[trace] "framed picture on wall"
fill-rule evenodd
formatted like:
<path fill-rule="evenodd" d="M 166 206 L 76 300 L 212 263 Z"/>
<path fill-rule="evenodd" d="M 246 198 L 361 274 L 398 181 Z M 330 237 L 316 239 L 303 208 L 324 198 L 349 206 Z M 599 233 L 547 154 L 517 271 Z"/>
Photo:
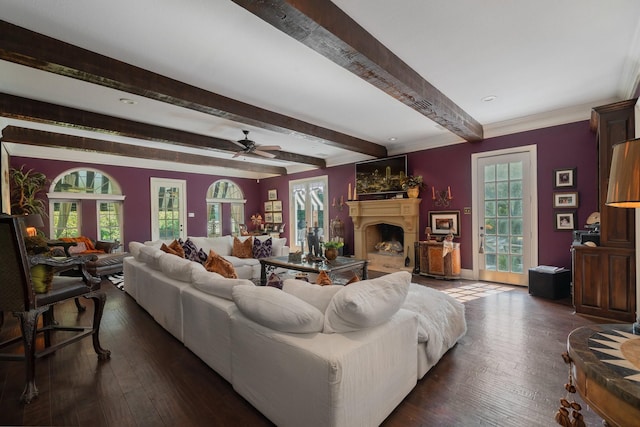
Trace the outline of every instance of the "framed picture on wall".
<path fill-rule="evenodd" d="M 435 235 L 446 235 L 452 232 L 456 237 L 460 237 L 460 211 L 439 211 L 433 212 L 432 210 L 429 214 L 431 229 L 431 233 Z"/>
<path fill-rule="evenodd" d="M 272 201 L 277 200 L 277 190 L 275 189 L 271 189 L 269 190 L 268 191 L 268 200 Z"/>
<path fill-rule="evenodd" d="M 265 213 L 265 223 L 273 223 L 273 213 Z"/>
<path fill-rule="evenodd" d="M 575 210 L 570 212 L 554 212 L 555 218 L 555 230 L 575 230 L 576 214 Z"/>
<path fill-rule="evenodd" d="M 281 212 L 282 210 L 282 201 L 280 200 L 276 200 L 274 201 L 273 202 L 273 212 Z"/>
<path fill-rule="evenodd" d="M 571 168 L 569 169 L 558 169 L 554 170 L 554 188 L 558 188 L 573 187 L 577 184 L 577 172 L 576 168 Z"/>
<path fill-rule="evenodd" d="M 277 224 L 283 223 L 282 222 L 283 218 L 282 216 L 282 212 L 274 212 L 273 215 L 273 222 Z"/>
<path fill-rule="evenodd" d="M 273 212 L 273 202 L 264 202 L 264 209 L 265 213 L 268 212 Z"/>
<path fill-rule="evenodd" d="M 553 197 L 553 208 L 578 208 L 578 192 L 554 192 Z"/>

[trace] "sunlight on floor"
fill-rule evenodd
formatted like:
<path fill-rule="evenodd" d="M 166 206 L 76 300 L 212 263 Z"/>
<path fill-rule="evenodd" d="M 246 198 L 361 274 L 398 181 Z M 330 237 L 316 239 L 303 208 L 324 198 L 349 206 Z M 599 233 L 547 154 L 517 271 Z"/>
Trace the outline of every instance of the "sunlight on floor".
<path fill-rule="evenodd" d="M 465 302 L 495 294 L 513 290 L 513 287 L 495 284 L 481 283 L 474 283 L 454 288 L 444 289 L 442 291 L 452 296 L 461 302 Z"/>

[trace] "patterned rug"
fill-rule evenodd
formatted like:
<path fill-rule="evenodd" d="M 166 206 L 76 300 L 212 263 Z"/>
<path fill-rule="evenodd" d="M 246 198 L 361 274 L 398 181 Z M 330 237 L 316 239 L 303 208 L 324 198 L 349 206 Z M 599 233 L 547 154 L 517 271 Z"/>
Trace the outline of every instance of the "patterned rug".
<path fill-rule="evenodd" d="M 107 279 L 120 290 L 124 290 L 124 273 L 117 273 L 115 274 L 109 275 L 108 274 Z"/>

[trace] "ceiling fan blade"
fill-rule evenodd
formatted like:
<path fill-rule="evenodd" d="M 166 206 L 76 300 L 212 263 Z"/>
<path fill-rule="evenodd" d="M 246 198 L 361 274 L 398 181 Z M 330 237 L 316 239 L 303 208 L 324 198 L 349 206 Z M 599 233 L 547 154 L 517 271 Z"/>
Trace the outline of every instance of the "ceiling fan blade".
<path fill-rule="evenodd" d="M 230 140 L 228 141 L 236 145 L 241 148 L 246 148 L 246 146 L 239 141 L 236 141 Z"/>
<path fill-rule="evenodd" d="M 271 153 L 265 152 L 257 149 L 253 151 L 253 153 L 267 158 L 272 158 L 276 157 L 276 155 Z"/>
<path fill-rule="evenodd" d="M 239 151 L 235 153 L 232 157 L 233 158 L 239 157 L 240 155 L 245 154 L 241 151 Z"/>
<path fill-rule="evenodd" d="M 261 145 L 256 147 L 260 150 L 267 151 L 274 151 L 281 150 L 281 147 L 277 145 Z"/>

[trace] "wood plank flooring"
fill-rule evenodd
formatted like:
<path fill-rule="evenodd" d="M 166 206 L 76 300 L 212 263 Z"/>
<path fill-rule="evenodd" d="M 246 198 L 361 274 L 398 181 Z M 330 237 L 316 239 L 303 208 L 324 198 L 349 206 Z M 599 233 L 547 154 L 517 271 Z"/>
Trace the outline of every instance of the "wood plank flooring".
<path fill-rule="evenodd" d="M 24 368 L 21 362 L 0 362 L 0 425 L 115 426 L 266 426 L 273 425 L 233 390 L 231 386 L 161 327 L 125 293 L 104 280 L 102 286 L 108 295 L 101 331 L 101 344 L 113 352 L 110 361 L 98 362 L 89 338 L 85 339 L 37 362 L 37 384 L 41 395 L 29 405 L 22 405 L 17 401 L 24 385 Z M 468 333 L 424 378 L 384 422 L 383 426 L 552 426 L 567 381 L 568 369 L 560 355 L 566 348 L 566 337 L 574 328 L 594 323 L 613 323 L 574 314 L 568 300 L 552 301 L 529 296 L 525 287 L 466 301 Z M 72 303 L 56 308 L 56 319 L 88 324 L 91 316 L 91 303 L 87 301 L 88 311 L 80 316 Z M 442 281 L 414 276 L 414 281 L 440 290 L 472 284 L 466 281 Z M 14 317 L 5 313 L 5 323 L 0 333 L 0 341 L 18 331 Z M 582 412 L 589 427 L 600 425 L 600 419 L 584 405 Z"/>

